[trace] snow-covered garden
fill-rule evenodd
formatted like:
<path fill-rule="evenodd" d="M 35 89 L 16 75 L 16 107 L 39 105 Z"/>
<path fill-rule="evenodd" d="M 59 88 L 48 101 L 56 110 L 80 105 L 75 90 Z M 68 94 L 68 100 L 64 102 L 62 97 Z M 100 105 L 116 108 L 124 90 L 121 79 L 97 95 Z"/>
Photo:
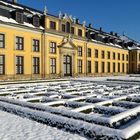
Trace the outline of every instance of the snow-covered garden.
<path fill-rule="evenodd" d="M 4 111 L 42 123 L 60 129 L 84 136 L 85 138 L 96 139 L 114 139 L 129 139 L 135 140 L 140 138 L 140 92 L 139 77 L 135 80 L 131 78 L 122 78 L 122 80 L 118 80 L 121 78 L 108 78 L 104 78 L 99 80 L 90 78 L 85 78 L 73 79 L 66 81 L 49 82 L 22 84 L 16 84 L 0 85 L 0 110 Z M 126 81 L 130 81 L 127 83 Z"/>

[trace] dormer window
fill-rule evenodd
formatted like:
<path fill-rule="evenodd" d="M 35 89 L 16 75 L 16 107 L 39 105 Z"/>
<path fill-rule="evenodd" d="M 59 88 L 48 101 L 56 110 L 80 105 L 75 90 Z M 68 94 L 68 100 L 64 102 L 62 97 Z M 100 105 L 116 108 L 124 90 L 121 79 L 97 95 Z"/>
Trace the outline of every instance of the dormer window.
<path fill-rule="evenodd" d="M 65 32 L 65 28 L 66 28 L 64 23 L 63 25 L 62 23 L 62 32 Z"/>
<path fill-rule="evenodd" d="M 80 29 L 78 29 L 78 36 L 82 37 L 82 30 Z"/>
<path fill-rule="evenodd" d="M 90 35 L 92 37 L 90 38 L 96 40 L 97 35 L 93 33 Z"/>
<path fill-rule="evenodd" d="M 74 34 L 75 32 L 75 28 L 73 27 L 71 27 L 71 33 Z"/>
<path fill-rule="evenodd" d="M 52 29 L 56 30 L 56 22 L 52 21 L 50 21 L 50 29 Z"/>
<path fill-rule="evenodd" d="M 33 17 L 33 25 L 37 27 L 41 26 L 40 25 L 40 21 L 38 16 L 34 16 L 36 17 Z"/>
<path fill-rule="evenodd" d="M 115 39 L 110 39 L 110 42 L 113 44 L 115 44 Z"/>
<path fill-rule="evenodd" d="M 23 13 L 17 12 L 16 13 L 16 21 L 19 23 L 23 23 Z"/>
<path fill-rule="evenodd" d="M 70 28 L 71 30 L 70 26 L 70 23 L 68 21 L 66 24 L 66 32 L 69 33 L 70 33 Z"/>

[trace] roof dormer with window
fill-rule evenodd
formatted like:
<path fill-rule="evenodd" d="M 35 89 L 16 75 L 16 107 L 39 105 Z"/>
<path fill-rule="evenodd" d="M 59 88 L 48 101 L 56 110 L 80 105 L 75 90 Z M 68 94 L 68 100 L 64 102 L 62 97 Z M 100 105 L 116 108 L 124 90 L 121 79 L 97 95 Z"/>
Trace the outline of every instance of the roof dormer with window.
<path fill-rule="evenodd" d="M 34 15 L 33 18 L 33 24 L 35 27 L 39 27 L 40 25 L 40 17 L 38 15 Z"/>

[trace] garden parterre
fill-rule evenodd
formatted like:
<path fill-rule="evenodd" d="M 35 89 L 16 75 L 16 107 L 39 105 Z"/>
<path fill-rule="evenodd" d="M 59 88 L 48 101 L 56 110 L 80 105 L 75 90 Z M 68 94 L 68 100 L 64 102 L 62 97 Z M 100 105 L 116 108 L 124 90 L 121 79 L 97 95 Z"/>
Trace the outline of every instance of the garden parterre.
<path fill-rule="evenodd" d="M 134 139 L 139 137 L 140 129 L 140 86 L 136 85 L 116 84 L 118 85 L 112 83 L 108 84 L 92 82 L 82 81 L 73 81 L 50 82 L 27 84 L 18 84 L 4 85 L 0 87 L 0 109 L 16 114 L 20 116 L 35 120 L 55 127 L 62 128 L 66 130 L 84 135 L 91 138 L 103 139 Z"/>

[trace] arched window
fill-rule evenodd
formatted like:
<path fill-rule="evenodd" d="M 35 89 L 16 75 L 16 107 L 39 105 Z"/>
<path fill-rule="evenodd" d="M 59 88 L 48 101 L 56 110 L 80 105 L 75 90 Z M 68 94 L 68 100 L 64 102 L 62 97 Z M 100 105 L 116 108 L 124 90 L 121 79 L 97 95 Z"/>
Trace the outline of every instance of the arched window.
<path fill-rule="evenodd" d="M 71 30 L 70 26 L 70 23 L 68 21 L 66 24 L 66 32 L 69 33 L 70 33 L 70 28 Z"/>

